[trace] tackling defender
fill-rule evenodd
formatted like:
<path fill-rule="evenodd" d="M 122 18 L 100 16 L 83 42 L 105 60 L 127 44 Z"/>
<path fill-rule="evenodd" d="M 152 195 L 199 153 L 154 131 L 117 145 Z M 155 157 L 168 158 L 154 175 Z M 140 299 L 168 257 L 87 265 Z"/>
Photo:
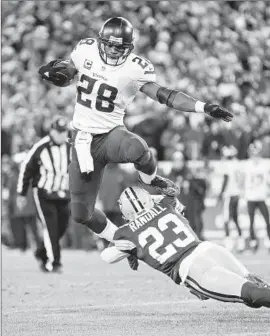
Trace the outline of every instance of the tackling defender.
<path fill-rule="evenodd" d="M 151 62 L 132 53 L 133 47 L 133 28 L 130 22 L 120 17 L 107 19 L 100 31 L 98 39 L 86 38 L 80 41 L 70 55 L 70 60 L 65 61 L 53 60 L 39 69 L 39 74 L 43 79 L 61 87 L 69 85 L 77 74 L 78 78 L 76 102 L 72 125 L 74 130 L 72 154 L 72 161 L 69 169 L 71 200 L 71 213 L 74 221 L 85 225 L 101 237 L 111 241 L 116 226 L 108 220 L 103 212 L 95 208 L 95 204 L 104 169 L 107 163 L 125 163 L 130 162 L 134 164 L 139 173 L 139 178 L 141 182 L 152 186 L 164 194 L 173 195 L 177 192 L 177 187 L 170 181 L 156 175 L 156 162 L 145 141 L 125 128 L 123 120 L 127 106 L 132 102 L 136 94 L 140 91 L 154 100 L 180 111 L 204 113 L 227 122 L 232 120 L 233 115 L 219 105 L 197 101 L 181 92 L 161 86 L 157 84 L 154 68 Z"/>
<path fill-rule="evenodd" d="M 183 283 L 189 289 L 191 293 L 203 300 L 211 298 L 219 301 L 243 303 L 253 308 L 270 307 L 270 286 L 258 277 L 251 275 L 247 269 L 225 248 L 213 243 L 199 240 L 186 219 L 182 214 L 184 206 L 174 197 L 162 196 L 155 200 L 146 190 L 136 187 L 125 188 L 121 195 L 119 203 L 121 211 L 127 223 L 115 231 L 113 242 L 114 246 L 110 246 L 101 252 L 101 258 L 109 263 L 113 263 L 132 255 L 143 261 L 151 267 L 167 275 L 177 284 Z"/>

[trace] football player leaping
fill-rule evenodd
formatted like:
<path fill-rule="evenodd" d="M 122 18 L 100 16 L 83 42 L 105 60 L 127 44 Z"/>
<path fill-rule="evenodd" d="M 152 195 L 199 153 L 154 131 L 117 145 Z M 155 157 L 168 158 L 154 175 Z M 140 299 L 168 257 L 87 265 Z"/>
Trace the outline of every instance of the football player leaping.
<path fill-rule="evenodd" d="M 111 241 L 115 225 L 108 220 L 104 213 L 95 208 L 96 199 L 105 166 L 108 162 L 119 163 L 133 162 L 138 171 L 141 182 L 152 186 L 164 194 L 173 195 L 177 187 L 170 181 L 156 175 L 156 162 L 145 141 L 125 128 L 123 120 L 127 106 L 132 102 L 139 90 L 154 100 L 180 111 L 199 112 L 206 113 L 211 116 L 228 122 L 232 120 L 232 114 L 215 104 L 200 102 L 176 90 L 164 87 L 157 84 L 153 65 L 147 60 L 132 53 L 133 45 L 133 28 L 130 22 L 119 16 L 106 21 L 100 31 L 98 39 L 86 38 L 80 41 L 72 52 L 70 60 L 64 61 L 55 60 L 50 62 L 39 69 L 39 73 L 42 78 L 58 86 L 66 86 L 70 84 L 75 76 L 78 75 L 76 104 L 72 124 L 74 129 L 72 157 L 72 161 L 69 169 L 71 200 L 71 213 L 74 220 L 87 226 L 101 237 Z"/>
<path fill-rule="evenodd" d="M 189 225 L 185 217 L 181 214 L 184 207 L 175 197 L 165 196 L 151 196 L 146 190 L 136 187 L 125 188 L 120 197 L 120 208 L 127 223 L 119 228 L 114 235 L 113 244 L 101 252 L 102 259 L 110 263 L 114 263 L 132 255 L 143 261 L 151 267 L 167 275 L 177 284 L 182 283 L 189 288 L 191 293 L 203 300 L 212 298 L 218 301 L 243 303 L 253 308 L 270 307 L 270 286 L 257 276 L 251 275 L 247 269 L 226 248 L 210 242 L 200 241 Z"/>

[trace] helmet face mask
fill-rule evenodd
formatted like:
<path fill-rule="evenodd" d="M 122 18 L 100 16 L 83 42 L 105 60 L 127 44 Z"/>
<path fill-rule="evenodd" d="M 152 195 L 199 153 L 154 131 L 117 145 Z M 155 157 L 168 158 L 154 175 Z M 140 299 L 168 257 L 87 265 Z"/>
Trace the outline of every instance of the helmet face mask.
<path fill-rule="evenodd" d="M 124 63 L 128 56 L 134 48 L 133 43 L 133 28 L 130 22 L 125 19 L 120 17 L 115 17 L 117 18 L 112 18 L 106 21 L 102 27 L 99 33 L 99 37 L 98 46 L 100 55 L 102 59 L 106 64 L 114 66 L 120 65 Z"/>
<path fill-rule="evenodd" d="M 145 190 L 141 188 L 135 187 L 129 187 L 131 188 L 126 188 L 122 193 L 119 199 L 118 203 L 123 216 L 124 220 L 128 222 L 133 221 L 134 219 L 150 209 L 154 206 L 154 203 L 150 194 Z"/>

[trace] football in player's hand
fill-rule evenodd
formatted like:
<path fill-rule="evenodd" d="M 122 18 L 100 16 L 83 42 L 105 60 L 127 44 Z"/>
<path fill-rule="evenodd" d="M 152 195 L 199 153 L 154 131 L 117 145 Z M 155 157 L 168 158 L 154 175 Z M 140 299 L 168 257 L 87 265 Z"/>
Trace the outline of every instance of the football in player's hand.
<path fill-rule="evenodd" d="M 70 84 L 70 83 L 74 78 L 77 72 L 76 68 L 66 63 L 68 62 L 64 61 L 60 61 L 55 64 L 54 64 L 53 68 L 55 69 L 55 74 L 57 78 L 58 76 L 59 81 L 61 84 L 61 86 L 66 86 Z"/>
<path fill-rule="evenodd" d="M 38 72 L 42 79 L 51 82 L 55 85 L 61 87 L 63 87 L 69 85 L 74 78 L 77 72 L 76 68 L 75 68 L 71 65 L 70 65 L 69 61 L 57 60 L 55 60 L 50 62 L 46 65 L 40 67 Z"/>

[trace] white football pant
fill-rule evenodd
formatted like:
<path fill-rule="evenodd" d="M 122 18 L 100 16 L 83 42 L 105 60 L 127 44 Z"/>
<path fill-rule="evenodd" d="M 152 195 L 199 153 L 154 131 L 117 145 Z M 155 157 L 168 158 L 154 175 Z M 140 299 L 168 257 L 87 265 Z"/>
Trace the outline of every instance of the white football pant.
<path fill-rule="evenodd" d="M 189 256 L 184 259 L 180 266 L 179 273 L 183 283 L 187 286 L 202 294 L 207 297 L 218 300 L 228 302 L 244 302 L 241 296 L 241 292 L 243 284 L 248 281 L 244 278 L 250 273 L 242 263 L 240 263 L 226 248 L 210 242 L 202 242 Z"/>

